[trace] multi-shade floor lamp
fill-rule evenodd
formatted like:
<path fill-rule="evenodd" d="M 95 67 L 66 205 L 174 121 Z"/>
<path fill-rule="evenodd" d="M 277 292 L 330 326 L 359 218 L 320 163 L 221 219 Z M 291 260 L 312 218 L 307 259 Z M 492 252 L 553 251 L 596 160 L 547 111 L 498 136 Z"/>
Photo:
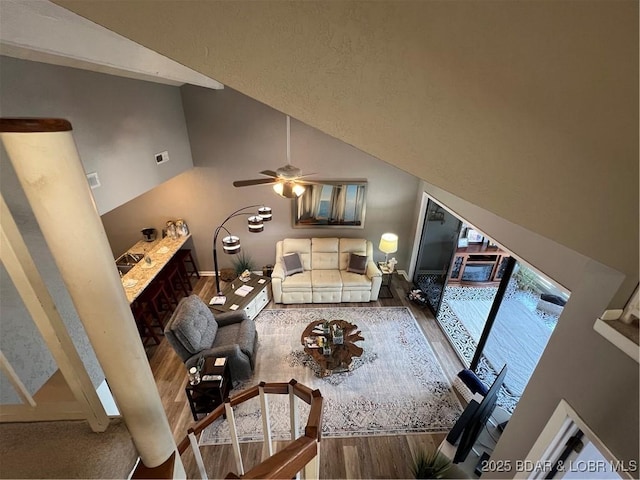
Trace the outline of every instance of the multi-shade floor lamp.
<path fill-rule="evenodd" d="M 231 219 L 238 216 L 247 215 L 248 230 L 252 233 L 261 233 L 264 229 L 263 222 L 272 220 L 272 208 L 262 205 L 251 205 L 239 209 L 227 216 L 223 222 L 216 228 L 213 240 L 213 252 L 214 266 L 216 278 L 216 289 L 218 297 L 222 294 L 220 286 L 217 253 L 217 241 L 220 231 L 223 230 L 228 234 L 222 240 L 223 251 L 228 254 L 238 254 L 241 250 L 240 238 L 230 233 L 225 224 Z M 246 210 L 258 207 L 257 213 L 244 212 Z"/>

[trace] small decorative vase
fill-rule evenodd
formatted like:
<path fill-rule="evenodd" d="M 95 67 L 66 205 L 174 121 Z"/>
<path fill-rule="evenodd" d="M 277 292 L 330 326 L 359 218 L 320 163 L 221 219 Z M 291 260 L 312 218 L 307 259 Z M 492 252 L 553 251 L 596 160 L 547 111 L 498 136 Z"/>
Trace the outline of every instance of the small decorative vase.
<path fill-rule="evenodd" d="M 336 328 L 336 329 L 333 333 L 333 343 L 337 345 L 342 345 L 344 337 L 343 336 L 343 330 L 340 328 Z"/>

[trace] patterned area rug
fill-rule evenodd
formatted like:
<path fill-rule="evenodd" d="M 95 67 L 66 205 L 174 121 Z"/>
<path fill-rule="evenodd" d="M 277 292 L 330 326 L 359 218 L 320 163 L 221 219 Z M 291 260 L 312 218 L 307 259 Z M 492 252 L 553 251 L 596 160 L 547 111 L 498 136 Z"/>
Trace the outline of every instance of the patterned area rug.
<path fill-rule="evenodd" d="M 322 427 L 324 437 L 369 436 L 448 431 L 456 421 L 462 410 L 449 382 L 410 310 L 404 307 L 382 308 L 325 308 L 265 310 L 255 319 L 259 338 L 258 357 L 253 379 L 234 387 L 235 393 L 261 382 L 287 382 L 293 378 L 313 389 L 319 389 L 325 399 Z M 349 371 L 321 378 L 312 359 L 304 353 L 300 341 L 301 333 L 310 322 L 319 319 L 343 319 L 355 324 L 361 329 L 365 341 L 357 343 L 364 348 L 364 356 L 354 361 Z M 259 397 L 236 407 L 235 414 L 240 440 L 244 442 L 262 441 L 262 429 Z M 290 439 L 289 404 L 287 395 L 268 395 L 273 439 Z M 204 430 L 200 439 L 201 446 L 231 442 L 227 422 L 221 418 Z M 307 405 L 300 401 L 300 423 L 304 426 L 308 412 Z"/>

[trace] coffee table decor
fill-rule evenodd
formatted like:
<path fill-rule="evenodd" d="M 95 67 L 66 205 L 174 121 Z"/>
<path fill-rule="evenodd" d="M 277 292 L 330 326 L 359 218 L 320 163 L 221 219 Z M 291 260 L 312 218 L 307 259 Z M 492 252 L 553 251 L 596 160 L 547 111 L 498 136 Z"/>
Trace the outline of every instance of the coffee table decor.
<path fill-rule="evenodd" d="M 344 320 L 337 319 L 335 320 L 316 320 L 310 323 L 304 330 L 301 337 L 301 343 L 304 348 L 304 352 L 312 358 L 320 369 L 313 369 L 318 371 L 320 376 L 324 377 L 336 372 L 348 372 L 353 359 L 363 354 L 363 349 L 354 342 L 365 340 L 357 326 Z"/>
<path fill-rule="evenodd" d="M 322 426 L 322 437 L 340 437 L 386 435 L 449 431 L 463 410 L 434 352 L 409 309 L 404 307 L 340 307 L 336 308 L 315 308 L 263 310 L 255 319 L 259 340 L 254 376 L 242 384 L 234 384 L 234 392 L 261 382 L 287 382 L 293 378 L 313 389 L 319 389 L 325 399 Z M 312 322 L 339 319 L 357 326 L 364 340 L 354 342 L 364 350 L 361 356 L 353 358 L 348 371 L 320 377 L 311 367 L 317 363 L 304 349 L 301 340 L 304 331 Z M 246 402 L 235 412 L 239 438 L 245 442 L 262 441 L 262 425 L 259 402 Z M 269 401 L 272 434 L 276 440 L 290 439 L 289 420 L 289 404 L 286 399 L 270 396 Z M 202 433 L 200 445 L 229 443 L 230 437 L 227 425 L 214 423 Z M 302 404 L 300 410 L 301 419 L 306 413 Z"/>

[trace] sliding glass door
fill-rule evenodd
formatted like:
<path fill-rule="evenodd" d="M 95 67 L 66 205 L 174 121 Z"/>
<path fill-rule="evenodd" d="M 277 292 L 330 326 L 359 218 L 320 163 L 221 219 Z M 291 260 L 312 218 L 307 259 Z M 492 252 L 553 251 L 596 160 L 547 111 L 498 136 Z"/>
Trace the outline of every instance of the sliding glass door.
<path fill-rule="evenodd" d="M 511 252 L 503 248 L 482 232 L 463 222 L 430 199 L 427 206 L 413 281 L 424 293 L 438 323 L 465 366 L 474 371 L 489 386 L 506 364 L 508 371 L 498 403 L 509 412 L 513 411 L 541 356 L 569 297 L 569 293 L 541 274 L 516 259 Z"/>
<path fill-rule="evenodd" d="M 521 263 L 514 260 L 513 271 L 501 296 L 500 290 L 493 305 L 494 317 L 488 312 L 488 319 L 472 363 L 471 367 L 482 380 L 490 384 L 504 366 L 507 364 L 508 370 L 499 404 L 509 411 L 513 411 L 527 384 L 547 344 L 565 304 L 569 298 L 569 293 L 560 289 L 549 280 Z"/>
<path fill-rule="evenodd" d="M 422 234 L 413 281 L 427 296 L 428 304 L 433 313 L 437 316 L 446 283 L 449 270 L 457 245 L 458 238 L 462 222 L 430 199 L 427 205 Z"/>

